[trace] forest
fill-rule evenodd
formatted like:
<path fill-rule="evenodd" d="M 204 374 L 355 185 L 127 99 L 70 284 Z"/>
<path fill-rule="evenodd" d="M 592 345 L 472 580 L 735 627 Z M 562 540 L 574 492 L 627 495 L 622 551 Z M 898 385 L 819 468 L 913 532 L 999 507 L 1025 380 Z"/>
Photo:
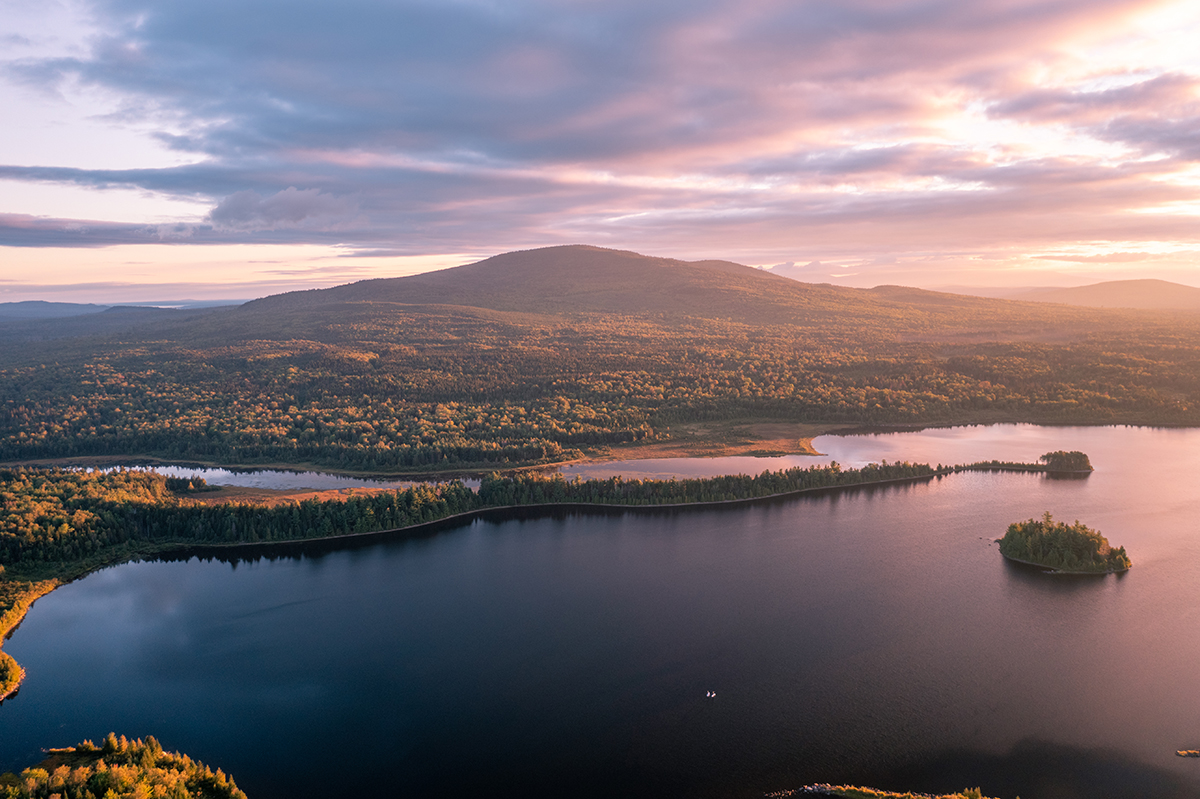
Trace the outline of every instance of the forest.
<path fill-rule="evenodd" d="M 1112 548 L 1107 539 L 1097 531 L 1077 521 L 1072 524 L 1054 521 L 1048 510 L 1041 519 L 1031 519 L 1011 524 L 1000 542 L 1000 552 L 1006 557 L 1047 567 L 1061 572 L 1106 573 L 1125 571 L 1133 566 L 1124 547 Z"/>
<path fill-rule="evenodd" d="M 669 480 L 573 480 L 535 474 L 485 475 L 477 492 L 457 481 L 361 494 L 337 500 L 310 500 L 272 506 L 236 503 L 207 504 L 194 501 L 190 495 L 202 489 L 153 472 L 122 469 L 106 471 L 19 468 L 0 471 L 0 557 L 9 580 L 54 577 L 60 565 L 110 562 L 171 547 L 208 544 L 263 543 L 320 538 L 408 527 L 471 511 L 508 506 L 551 504 L 591 504 L 625 506 L 655 506 L 753 499 L 801 491 L 934 476 L 937 471 L 927 464 L 885 463 L 844 470 L 836 464 L 703 479 Z"/>
<path fill-rule="evenodd" d="M 799 792 L 803 794 L 831 796 L 846 799 L 989 799 L 984 796 L 979 788 L 967 789 L 951 794 L 921 794 L 909 792 L 900 793 L 881 790 L 866 787 L 848 786 L 817 785 L 808 787 Z M 768 796 L 779 796 L 776 794 L 768 794 Z"/>
<path fill-rule="evenodd" d="M 45 761 L 20 773 L 0 775 L 0 799 L 149 799 L 156 796 L 165 799 L 246 799 L 246 795 L 229 776 L 177 752 L 166 752 L 153 736 L 132 740 L 110 733 L 99 747 L 90 741 L 62 749 L 51 749 Z"/>
<path fill-rule="evenodd" d="M 1039 459 L 1050 471 L 1063 472 L 1090 472 L 1094 470 L 1087 455 L 1077 451 L 1063 451 L 1059 450 L 1042 455 Z"/>
<path fill-rule="evenodd" d="M 438 484 L 424 483 L 400 490 L 375 491 L 334 500 L 308 500 L 271 506 L 242 503 L 202 503 L 193 496 L 209 489 L 201 480 L 186 480 L 146 471 L 15 468 L 0 470 L 0 640 L 17 625 L 34 600 L 62 583 L 106 565 L 194 547 L 273 543 L 324 538 L 406 528 L 488 508 L 539 505 L 598 505 L 641 507 L 749 500 L 808 490 L 835 488 L 897 480 L 926 479 L 954 470 L 920 464 L 885 462 L 851 470 L 832 465 L 702 479 L 674 480 L 573 480 L 533 474 L 485 475 L 477 492 L 457 480 Z M 0 700 L 16 689 L 24 675 L 21 666 L 0 650 Z"/>
<path fill-rule="evenodd" d="M 1017 303 L 891 287 L 864 290 L 802 284 L 735 265 L 655 265 L 664 258 L 635 261 L 641 271 L 610 264 L 613 251 L 600 251 L 601 259 L 567 275 L 574 261 L 482 264 L 411 277 L 270 297 L 233 309 L 88 336 L 34 340 L 0 349 L 0 461 L 133 457 L 234 465 L 291 464 L 360 472 L 395 473 L 480 472 L 615 453 L 630 445 L 672 441 L 684 426 L 746 419 L 858 427 L 1006 422 L 1200 425 L 1200 316 Z"/>

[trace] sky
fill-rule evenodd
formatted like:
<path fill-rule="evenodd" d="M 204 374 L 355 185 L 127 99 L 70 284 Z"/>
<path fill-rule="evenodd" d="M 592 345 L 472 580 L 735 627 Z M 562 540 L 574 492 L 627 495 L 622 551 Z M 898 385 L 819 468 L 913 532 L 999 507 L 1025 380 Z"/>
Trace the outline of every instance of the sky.
<path fill-rule="evenodd" d="M 863 286 L 1069 286 L 1114 279 L 1157 278 L 1200 286 L 1200 4 L 1193 0 L 451 0 L 0 0 L 0 300 L 107 302 L 251 297 L 452 266 L 513 250 L 578 242 L 682 259 L 722 258 L 760 267 L 782 265 L 805 280 Z"/>

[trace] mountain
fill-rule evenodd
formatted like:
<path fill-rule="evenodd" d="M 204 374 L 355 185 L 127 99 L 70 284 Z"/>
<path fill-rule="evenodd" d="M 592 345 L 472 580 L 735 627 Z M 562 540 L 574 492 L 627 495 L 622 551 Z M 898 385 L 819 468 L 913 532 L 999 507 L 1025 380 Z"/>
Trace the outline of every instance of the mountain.
<path fill-rule="evenodd" d="M 123 335 L 144 331 L 152 337 L 158 333 L 162 325 L 188 320 L 219 310 L 204 308 L 188 311 L 168 308 L 129 306 L 100 307 L 95 311 L 55 316 L 0 317 L 0 341 L 31 341 Z M 47 305 L 72 305 L 63 303 L 47 303 Z"/>
<path fill-rule="evenodd" d="M 411 304 L 445 304 L 529 313 L 604 312 L 626 314 L 676 312 L 733 314 L 749 310 L 748 303 L 759 302 L 796 285 L 749 267 L 719 260 L 689 262 L 591 246 L 568 245 L 502 254 L 472 264 L 400 278 L 366 280 L 334 288 L 296 292 L 265 298 L 248 304 L 247 310 L 312 307 L 337 302 L 385 302 Z"/>
<path fill-rule="evenodd" d="M 43 319 L 69 317 L 102 312 L 111 306 L 105 305 L 36 301 L 4 302 L 0 304 L 0 320 L 17 319 Z"/>
<path fill-rule="evenodd" d="M 707 321 L 789 329 L 792 336 L 867 342 L 884 339 L 916 341 L 1069 340 L 1104 330 L 1117 330 L 1130 322 L 1119 313 L 1083 309 L 1050 312 L 1044 303 L 1020 302 L 894 286 L 866 289 L 803 282 L 723 260 L 686 261 L 584 245 L 568 245 L 505 253 L 471 264 L 406 277 L 373 279 L 330 288 L 290 292 L 259 299 L 234 307 L 191 311 L 121 307 L 47 324 L 44 320 L 0 320 L 0 339 L 112 338 L 188 342 L 206 346 L 223 346 L 251 340 L 304 340 L 343 343 L 354 340 L 403 341 L 430 319 L 467 318 L 474 337 L 482 320 L 506 324 L 561 324 L 564 317 L 610 320 L 633 319 L 669 326 Z"/>
<path fill-rule="evenodd" d="M 1010 296 L 1011 299 L 1095 307 L 1148 309 L 1153 310 L 1180 310 L 1200 312 L 1200 288 L 1156 279 L 1138 279 L 1132 280 L 1111 281 L 1072 288 L 1055 288 L 1027 290 Z"/>
<path fill-rule="evenodd" d="M 20 346 L 0 346 L 0 460 L 138 456 L 228 464 L 301 464 L 368 472 L 484 471 L 572 459 L 611 446 L 695 447 L 708 454 L 733 442 L 756 448 L 761 422 L 773 440 L 792 441 L 802 425 L 919 425 L 1008 421 L 1084 424 L 1200 425 L 1200 315 L 1141 310 L 1088 308 L 954 295 L 898 286 L 861 289 L 799 282 L 725 261 L 680 261 L 582 245 L 510 253 L 438 272 L 276 295 L 233 308 L 199 311 L 119 308 L 60 321 L 28 320 Z"/>
<path fill-rule="evenodd" d="M 862 289 L 800 282 L 728 261 L 710 260 L 691 262 L 583 245 L 570 245 L 501 254 L 476 263 L 407 277 L 367 280 L 332 288 L 285 293 L 250 302 L 230 314 L 229 321 L 254 316 L 301 315 L 339 306 L 388 303 L 409 306 L 449 306 L 512 313 L 550 315 L 593 313 L 629 316 L 716 319 L 754 325 L 848 325 L 899 320 L 914 311 L 951 317 L 967 314 L 976 321 L 997 317 L 1026 319 L 1030 308 L 987 299 L 896 287 Z"/>

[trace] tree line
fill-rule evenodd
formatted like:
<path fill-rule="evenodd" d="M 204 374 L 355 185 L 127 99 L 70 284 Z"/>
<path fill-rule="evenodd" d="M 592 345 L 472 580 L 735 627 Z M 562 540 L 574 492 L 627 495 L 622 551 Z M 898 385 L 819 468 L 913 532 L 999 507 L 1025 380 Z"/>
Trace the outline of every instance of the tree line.
<path fill-rule="evenodd" d="M 887 317 L 858 331 L 831 315 L 818 326 L 752 326 L 712 319 L 670 323 L 644 318 L 447 319 L 430 314 L 390 312 L 303 333 L 314 338 L 268 340 L 59 343 L 39 364 L 20 361 L 38 356 L 35 346 L 0 353 L 0 461 L 130 454 L 231 464 L 302 463 L 357 471 L 406 472 L 488 469 L 568 460 L 585 451 L 670 438 L 672 425 L 749 418 L 856 425 L 908 425 L 984 421 L 1200 425 L 1200 333 L 1182 325 L 1174 338 L 1158 328 L 1122 330 L 1063 345 L 1022 342 L 971 345 L 922 341 L 935 334 L 909 320 Z M 908 338 L 900 342 L 888 326 L 908 323 Z"/>
<path fill-rule="evenodd" d="M 811 489 L 934 476 L 935 470 L 927 464 L 883 463 L 845 470 L 836 464 L 764 472 L 756 476 L 739 475 L 686 480 L 564 479 L 560 476 L 488 474 L 476 492 L 458 481 L 373 492 L 335 500 L 311 499 L 272 507 L 241 503 L 204 504 L 189 498 L 197 486 L 172 491 L 165 476 L 152 472 L 132 470 L 94 471 L 23 468 L 0 470 L 0 560 L 12 575 L 47 565 L 110 559 L 168 545 L 259 543 L 320 538 L 403 528 L 485 508 L 554 503 L 585 503 L 620 506 L 648 506 L 744 500 Z"/>

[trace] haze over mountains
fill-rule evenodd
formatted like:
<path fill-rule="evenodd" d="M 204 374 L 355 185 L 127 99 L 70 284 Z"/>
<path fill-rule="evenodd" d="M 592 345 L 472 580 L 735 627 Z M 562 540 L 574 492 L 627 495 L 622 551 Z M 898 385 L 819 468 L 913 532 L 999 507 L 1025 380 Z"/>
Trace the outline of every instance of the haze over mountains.
<path fill-rule="evenodd" d="M 1097 307 L 1200 311 L 1200 288 L 1157 279 L 1137 279 L 1109 281 L 1074 287 L 981 287 L 958 285 L 937 287 L 931 290 L 945 293 L 1003 299 Z M 803 265 L 781 264 L 762 271 L 802 282 L 823 282 L 821 278 L 832 270 L 817 263 Z"/>
<path fill-rule="evenodd" d="M 1030 301 L 1059 303 L 1084 306 L 1099 307 L 1200 311 L 1200 288 L 1154 279 L 1112 281 L 1071 288 L 1035 289 L 1012 294 L 1008 298 Z"/>
<path fill-rule="evenodd" d="M 368 280 L 327 289 L 285 293 L 246 303 L 234 315 L 294 313 L 356 303 L 453 306 L 523 314 L 597 314 L 681 317 L 727 320 L 753 325 L 814 323 L 834 316 L 843 325 L 860 316 L 873 317 L 918 307 L 958 311 L 997 306 L 997 301 L 897 287 L 864 289 L 796 282 L 754 268 L 719 260 L 690 262 L 582 245 L 570 245 L 501 254 L 473 264 L 405 277 Z"/>
<path fill-rule="evenodd" d="M 926 332 L 945 327 L 963 333 L 1007 336 L 1065 322 L 1061 315 L 1047 314 L 1042 303 L 1200 312 L 1200 289 L 1155 280 L 1121 281 L 1071 289 L 1028 290 L 1013 298 L 1001 299 L 894 286 L 865 289 L 799 281 L 768 271 L 719 260 L 690 262 L 582 245 L 568 245 L 502 254 L 468 265 L 404 277 L 366 280 L 326 289 L 289 292 L 258 299 L 239 306 L 160 308 L 40 302 L 0 303 L 0 337 L 12 340 L 116 335 L 126 331 L 164 332 L 163 326 L 195 326 L 193 334 L 211 338 L 274 337 L 321 338 L 320 329 L 385 313 L 388 306 L 426 313 L 463 313 L 469 308 L 507 314 L 604 314 L 614 316 L 714 319 L 752 325 L 790 325 L 805 328 L 866 326 Z M 1085 319 L 1072 314 L 1073 324 Z"/>
<path fill-rule="evenodd" d="M 106 304 L 59 302 L 36 300 L 13 302 L 0 302 L 0 320 L 35 319 L 49 319 L 70 317 L 98 313 L 120 308 L 164 308 L 188 310 L 243 304 L 247 300 L 222 300 L 208 301 L 186 300 L 159 302 L 138 302 Z"/>
<path fill-rule="evenodd" d="M 105 305 L 55 302 L 34 300 L 32 301 L 8 302 L 0 303 L 0 320 L 21 319 L 46 319 L 66 317 L 102 312 L 113 306 Z"/>
<path fill-rule="evenodd" d="M 343 303 L 398 303 L 408 305 L 444 305 L 533 314 L 598 313 L 641 315 L 660 314 L 731 320 L 754 324 L 794 324 L 832 314 L 844 321 L 858 314 L 935 308 L 956 312 L 969 310 L 1024 314 L 1038 311 L 1027 304 L 892 285 L 866 289 L 792 280 L 764 270 L 719 260 L 685 261 L 584 245 L 567 245 L 501 254 L 472 264 L 405 277 L 366 280 L 331 288 L 284 293 L 249 302 L 238 313 L 277 313 L 320 308 Z"/>

